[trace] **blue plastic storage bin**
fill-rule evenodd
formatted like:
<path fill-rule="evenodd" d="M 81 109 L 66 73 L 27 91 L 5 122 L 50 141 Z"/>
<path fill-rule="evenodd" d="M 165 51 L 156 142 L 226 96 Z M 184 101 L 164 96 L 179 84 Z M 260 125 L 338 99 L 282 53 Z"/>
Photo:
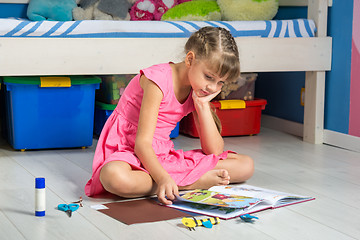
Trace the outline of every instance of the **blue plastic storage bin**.
<path fill-rule="evenodd" d="M 101 101 L 96 101 L 95 108 L 95 112 L 94 129 L 94 133 L 99 136 L 106 121 L 116 107 L 118 105 L 113 104 L 109 104 L 100 102 Z M 179 133 L 179 123 L 177 123 L 176 127 L 172 130 L 170 134 L 170 138 L 174 138 L 178 137 Z"/>
<path fill-rule="evenodd" d="M 72 76 L 70 77 L 4 77 L 3 82 L 6 89 L 5 94 L 5 111 L 6 117 L 7 139 L 14 149 L 35 149 L 85 147 L 92 146 L 94 117 L 95 89 L 99 89 L 100 78 L 96 77 Z"/>
<path fill-rule="evenodd" d="M 170 138 L 174 138 L 178 137 L 179 133 L 179 121 L 173 130 L 172 130 L 170 134 Z"/>

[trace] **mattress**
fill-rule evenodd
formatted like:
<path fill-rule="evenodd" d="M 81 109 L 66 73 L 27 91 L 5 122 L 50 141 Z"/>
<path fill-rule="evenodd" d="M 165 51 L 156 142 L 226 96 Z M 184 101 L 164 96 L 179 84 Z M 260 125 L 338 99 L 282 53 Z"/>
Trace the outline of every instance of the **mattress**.
<path fill-rule="evenodd" d="M 228 29 L 234 37 L 249 37 L 251 36 L 267 38 L 298 37 L 314 37 L 316 30 L 314 21 L 306 19 L 282 20 L 260 21 L 119 21 L 97 20 L 69 21 L 62 22 L 60 21 L 41 21 L 37 22 L 19 19 L 0 19 L 0 37 L 35 37 L 58 38 L 187 38 L 195 31 L 204 26 L 209 26 L 222 27 Z"/>

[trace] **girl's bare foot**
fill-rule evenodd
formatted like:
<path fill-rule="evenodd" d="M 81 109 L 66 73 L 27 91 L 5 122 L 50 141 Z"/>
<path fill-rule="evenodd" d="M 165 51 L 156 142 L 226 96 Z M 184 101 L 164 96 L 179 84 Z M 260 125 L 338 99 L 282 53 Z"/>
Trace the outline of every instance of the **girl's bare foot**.
<path fill-rule="evenodd" d="M 202 176 L 199 180 L 192 184 L 187 186 L 181 187 L 179 187 L 180 190 L 199 189 L 207 189 L 213 186 L 224 185 L 228 185 L 230 182 L 230 177 L 228 171 L 224 169 L 215 169 L 209 171 Z"/>

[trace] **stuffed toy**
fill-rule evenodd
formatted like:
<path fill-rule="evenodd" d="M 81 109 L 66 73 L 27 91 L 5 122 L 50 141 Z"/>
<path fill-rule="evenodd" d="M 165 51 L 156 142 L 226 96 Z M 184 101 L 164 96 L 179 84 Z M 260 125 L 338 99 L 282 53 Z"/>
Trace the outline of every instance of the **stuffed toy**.
<path fill-rule="evenodd" d="M 228 21 L 264 20 L 270 20 L 275 16 L 278 10 L 278 0 L 195 0 L 192 1 L 179 4 L 177 5 L 164 14 L 161 20 L 165 20 L 194 21 L 210 21 L 208 20 L 217 21 L 219 20 Z"/>
<path fill-rule="evenodd" d="M 74 20 L 130 20 L 129 10 L 135 1 L 136 0 L 79 0 L 79 7 L 74 8 L 72 13 Z"/>
<path fill-rule="evenodd" d="M 177 4 L 179 4 L 190 1 L 192 0 L 177 0 Z"/>
<path fill-rule="evenodd" d="M 221 20 L 221 14 L 219 6 L 215 0 L 199 0 L 195 1 L 191 1 L 182 3 L 170 9 L 162 16 L 161 20 L 174 21 L 217 21 Z"/>
<path fill-rule="evenodd" d="M 279 5 L 278 0 L 216 0 L 221 10 L 222 20 L 227 21 L 233 21 L 240 20 L 238 21 L 251 20 L 271 20 L 277 13 Z"/>
<path fill-rule="evenodd" d="M 166 12 L 171 8 L 178 4 L 177 0 L 156 0 L 155 6 L 154 19 L 155 20 L 161 20 L 161 18 L 165 12 Z"/>
<path fill-rule="evenodd" d="M 77 5 L 75 0 L 30 0 L 28 5 L 27 12 L 27 16 L 30 20 L 35 21 L 51 20 L 54 21 L 69 21 L 73 20 L 72 11 Z"/>
<path fill-rule="evenodd" d="M 130 19 L 133 21 L 149 21 L 154 19 L 155 5 L 154 1 L 152 0 L 139 0 L 131 7 L 130 12 Z"/>
<path fill-rule="evenodd" d="M 161 20 L 161 18 L 165 12 L 166 12 L 171 8 L 178 4 L 178 0 L 139 0 L 135 2 L 135 4 L 131 7 L 130 12 L 130 14 L 131 20 L 136 21 L 143 20 L 141 21 L 152 20 Z M 185 1 L 187 0 L 183 0 L 181 1 Z"/>

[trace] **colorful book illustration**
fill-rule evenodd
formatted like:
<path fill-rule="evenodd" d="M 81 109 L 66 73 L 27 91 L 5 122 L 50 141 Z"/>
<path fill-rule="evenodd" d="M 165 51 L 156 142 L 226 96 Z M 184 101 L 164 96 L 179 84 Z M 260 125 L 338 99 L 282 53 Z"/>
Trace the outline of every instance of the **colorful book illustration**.
<path fill-rule="evenodd" d="M 236 208 L 243 209 L 248 208 L 257 204 L 263 200 L 258 198 L 242 196 L 229 193 L 224 193 L 207 190 L 198 189 L 187 193 L 177 198 L 180 200 L 192 203 L 203 204 L 211 205 L 219 207 Z"/>
<path fill-rule="evenodd" d="M 167 205 L 170 207 L 186 211 L 224 219 L 228 219 L 255 212 L 261 211 L 267 209 L 272 209 L 299 203 L 316 199 L 312 197 L 292 194 L 271 190 L 243 184 L 240 185 L 214 186 L 207 190 L 193 190 L 182 195 L 171 205 Z"/>

